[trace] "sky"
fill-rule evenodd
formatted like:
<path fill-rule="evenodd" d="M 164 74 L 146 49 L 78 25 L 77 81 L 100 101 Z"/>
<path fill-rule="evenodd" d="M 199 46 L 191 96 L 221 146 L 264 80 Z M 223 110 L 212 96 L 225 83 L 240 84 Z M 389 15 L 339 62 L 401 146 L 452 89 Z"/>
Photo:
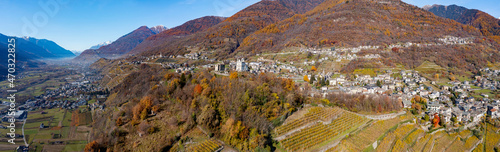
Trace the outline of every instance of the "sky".
<path fill-rule="evenodd" d="M 43 39 L 51 40 L 69 50 L 82 51 L 89 48 L 94 45 L 107 41 L 113 41 L 126 34 L 144 25 L 150 27 L 158 25 L 163 25 L 170 28 L 180 25 L 190 20 L 209 15 L 228 17 L 250 5 L 260 0 L 0 0 L 0 9 L 4 14 L 0 15 L 0 33 L 10 36 L 28 36 Z M 495 17 L 500 17 L 500 3 L 496 0 L 402 0 L 406 2 L 421 7 L 425 5 L 434 4 L 450 5 L 455 4 L 469 8 L 478 9 L 486 12 Z"/>

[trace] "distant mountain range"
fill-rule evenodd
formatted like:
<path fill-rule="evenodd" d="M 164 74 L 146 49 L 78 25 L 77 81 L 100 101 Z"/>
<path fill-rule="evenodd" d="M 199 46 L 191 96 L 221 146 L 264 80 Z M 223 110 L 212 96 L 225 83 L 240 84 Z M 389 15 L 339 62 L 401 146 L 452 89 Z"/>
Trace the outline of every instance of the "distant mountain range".
<path fill-rule="evenodd" d="M 323 2 L 325 0 L 278 0 L 274 1 L 260 1 L 238 12 L 220 23 L 199 32 L 181 37 L 177 37 L 174 39 L 161 39 L 148 44 L 148 47 L 135 48 L 131 53 L 135 53 L 135 54 L 144 52 L 146 55 L 163 53 L 164 54 L 182 54 L 187 52 L 187 46 L 190 46 L 191 50 L 196 51 L 202 51 L 217 50 L 215 55 L 219 58 L 225 58 L 231 55 L 230 53 L 234 52 L 248 35 L 271 24 L 288 18 L 298 14 L 306 12 L 314 8 Z M 153 36 L 147 39 L 155 39 Z"/>
<path fill-rule="evenodd" d="M 43 39 L 38 39 L 31 37 L 21 37 L 25 40 L 37 45 L 46 50 L 55 56 L 55 58 L 60 58 L 75 57 L 75 53 L 74 55 L 71 51 L 65 49 L 54 42 L 49 40 Z"/>
<path fill-rule="evenodd" d="M 143 42 L 133 49 L 128 53 L 130 55 L 137 54 L 151 49 L 159 46 L 167 42 L 173 41 L 198 32 L 203 31 L 209 28 L 222 22 L 227 18 L 222 17 L 212 16 L 207 16 L 192 20 L 191 20 L 179 26 L 164 31 L 158 34 L 149 37 Z"/>
<path fill-rule="evenodd" d="M 162 25 L 158 25 L 158 26 L 151 27 L 150 29 L 156 34 L 160 33 L 164 31 L 168 30 L 168 28 Z"/>
<path fill-rule="evenodd" d="M 80 55 L 73 59 L 73 61 L 80 62 L 94 62 L 101 58 L 105 58 L 112 59 L 119 57 L 124 54 L 127 53 L 134 48 L 144 40 L 150 36 L 156 34 L 152 30 L 145 26 L 142 26 L 137 29 L 119 38 L 115 41 L 108 45 L 103 46 L 96 49 L 89 49 L 84 51 Z"/>
<path fill-rule="evenodd" d="M 111 41 L 105 41 L 107 42 L 103 42 L 93 46 L 88 49 L 99 49 L 100 47 L 108 45 L 112 43 Z"/>
<path fill-rule="evenodd" d="M 463 24 L 470 25 L 480 30 L 483 35 L 495 40 L 500 44 L 500 20 L 482 11 L 475 9 L 468 9 L 464 7 L 455 5 L 444 6 L 442 5 L 434 5 L 430 6 L 428 5 L 423 7 L 424 9 L 433 13 L 438 16 L 447 18 L 452 19 Z"/>
<path fill-rule="evenodd" d="M 55 59 L 66 58 L 75 56 L 72 52 L 63 48 L 52 41 L 44 39 L 38 39 L 30 37 L 22 37 L 22 38 L 6 36 L 7 35 L 0 34 L 0 39 L 5 41 L 0 41 L 0 55 L 5 57 L 0 58 L 0 79 L 5 78 L 7 66 L 8 43 L 7 39 L 15 38 L 15 42 L 16 56 L 15 55 L 16 62 L 16 66 L 17 70 L 22 70 L 25 66 L 34 67 L 43 64 L 35 60 L 46 59 Z"/>

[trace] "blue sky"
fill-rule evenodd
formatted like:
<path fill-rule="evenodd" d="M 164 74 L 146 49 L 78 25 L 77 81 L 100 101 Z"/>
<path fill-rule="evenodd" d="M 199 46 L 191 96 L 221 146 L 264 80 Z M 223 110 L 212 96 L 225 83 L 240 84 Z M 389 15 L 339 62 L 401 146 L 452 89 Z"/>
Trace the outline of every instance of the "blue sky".
<path fill-rule="evenodd" d="M 248 6 L 260 0 L 143 0 L 29 0 L 0 0 L 0 9 L 4 14 L 0 15 L 0 33 L 11 36 L 29 36 L 52 40 L 67 49 L 72 50 L 82 51 L 93 45 L 106 41 L 113 41 L 121 36 L 126 34 L 143 25 L 150 27 L 158 25 L 163 25 L 171 28 L 180 25 L 186 21 L 208 15 L 223 16 L 227 17 Z M 446 5 L 455 4 L 469 8 L 480 9 L 496 17 L 500 17 L 500 3 L 496 0 L 461 0 L 457 1 L 445 0 L 402 0 L 408 3 L 421 7 L 428 4 L 442 4 Z"/>

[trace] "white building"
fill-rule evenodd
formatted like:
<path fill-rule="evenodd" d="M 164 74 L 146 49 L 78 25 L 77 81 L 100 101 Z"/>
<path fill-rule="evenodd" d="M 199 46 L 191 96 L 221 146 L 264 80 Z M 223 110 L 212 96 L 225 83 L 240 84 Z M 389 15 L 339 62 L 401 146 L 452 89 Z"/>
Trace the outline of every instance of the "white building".
<path fill-rule="evenodd" d="M 238 59 L 236 65 L 236 71 L 240 72 L 244 71 L 248 71 L 248 66 L 245 61 L 244 59 Z"/>

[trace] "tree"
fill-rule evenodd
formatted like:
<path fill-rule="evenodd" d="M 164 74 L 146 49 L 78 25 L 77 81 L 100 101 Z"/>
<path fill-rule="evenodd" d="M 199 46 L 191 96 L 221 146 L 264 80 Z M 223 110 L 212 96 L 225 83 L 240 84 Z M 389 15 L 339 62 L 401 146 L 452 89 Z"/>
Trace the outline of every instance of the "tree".
<path fill-rule="evenodd" d="M 311 69 L 311 71 L 317 71 L 317 68 L 314 66 L 312 66 Z"/>
<path fill-rule="evenodd" d="M 311 84 L 313 84 L 315 80 L 315 76 L 313 75 L 312 74 L 309 82 Z"/>
<path fill-rule="evenodd" d="M 451 76 L 450 79 L 451 81 L 455 81 L 456 78 L 453 76 Z"/>
<path fill-rule="evenodd" d="M 203 89 L 200 84 L 197 84 L 194 89 L 195 96 L 196 95 L 198 95 L 202 93 Z"/>
<path fill-rule="evenodd" d="M 180 83 L 181 88 L 185 86 L 184 85 L 186 84 L 186 77 L 184 73 L 181 74 L 179 85 Z"/>
<path fill-rule="evenodd" d="M 309 82 L 309 79 L 307 75 L 305 75 L 303 79 L 304 79 L 305 82 Z"/>
<path fill-rule="evenodd" d="M 434 77 L 437 81 L 439 78 L 439 74 L 435 74 Z"/>
<path fill-rule="evenodd" d="M 451 119 L 452 122 L 456 123 L 457 119 L 454 115 Z"/>
<path fill-rule="evenodd" d="M 425 121 L 429 121 L 430 119 L 429 115 L 425 115 L 424 118 Z"/>
<path fill-rule="evenodd" d="M 232 72 L 229 77 L 231 79 L 237 79 L 238 77 L 238 73 L 236 72 Z"/>
<path fill-rule="evenodd" d="M 376 84 L 379 88 L 380 87 L 382 86 L 382 82 L 379 80 L 377 80 Z"/>
<path fill-rule="evenodd" d="M 85 152 L 96 152 L 100 151 L 100 146 L 98 142 L 97 144 L 97 140 L 96 142 L 95 140 L 91 142 L 86 145 L 84 149 Z"/>
<path fill-rule="evenodd" d="M 439 115 L 436 113 L 435 115 L 434 113 L 434 117 L 432 123 L 433 121 L 434 127 L 437 127 L 439 125 L 440 121 Z"/>
<path fill-rule="evenodd" d="M 116 121 L 116 125 L 119 126 L 123 125 L 123 122 L 122 117 L 119 117 Z"/>

